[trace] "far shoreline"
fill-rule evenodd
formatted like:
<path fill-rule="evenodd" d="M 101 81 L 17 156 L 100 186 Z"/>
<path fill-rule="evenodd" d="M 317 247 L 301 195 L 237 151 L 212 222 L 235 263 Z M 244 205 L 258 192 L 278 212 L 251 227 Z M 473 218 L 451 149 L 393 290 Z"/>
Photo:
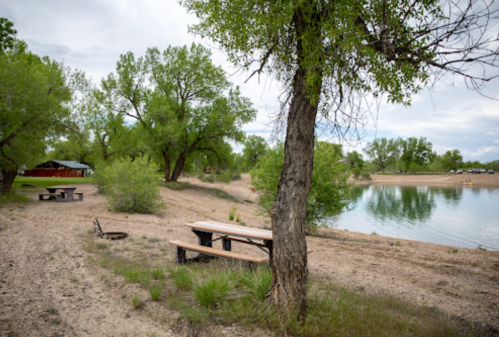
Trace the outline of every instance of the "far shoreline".
<path fill-rule="evenodd" d="M 395 185 L 436 185 L 452 187 L 453 186 L 471 187 L 499 188 L 499 174 L 463 174 L 458 175 L 454 174 L 438 175 L 413 175 L 395 174 L 391 175 L 375 174 L 371 174 L 371 180 L 360 180 L 354 181 L 352 178 L 351 181 L 356 185 L 386 184 Z M 468 185 L 463 185 L 464 182 L 468 182 L 470 180 L 472 184 Z"/>

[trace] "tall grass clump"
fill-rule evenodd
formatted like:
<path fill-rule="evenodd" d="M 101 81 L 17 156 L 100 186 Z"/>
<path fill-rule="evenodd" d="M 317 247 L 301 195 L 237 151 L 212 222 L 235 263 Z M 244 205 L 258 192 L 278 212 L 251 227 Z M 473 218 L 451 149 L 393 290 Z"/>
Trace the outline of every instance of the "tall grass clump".
<path fill-rule="evenodd" d="M 154 213 L 164 206 L 158 188 L 159 182 L 155 173 L 158 169 L 157 165 L 148 162 L 146 157 L 139 157 L 132 161 L 128 160 L 119 160 L 101 170 L 96 177 L 99 187 L 99 191 L 105 194 L 112 209 L 116 211 L 143 213 Z"/>
<path fill-rule="evenodd" d="M 195 297 L 201 305 L 206 307 L 210 307 L 214 306 L 219 303 L 223 300 L 225 300 L 233 288 L 233 284 L 230 280 L 230 276 L 226 274 L 218 274 L 216 275 L 212 275 L 202 280 L 197 284 L 195 286 L 193 290 Z"/>

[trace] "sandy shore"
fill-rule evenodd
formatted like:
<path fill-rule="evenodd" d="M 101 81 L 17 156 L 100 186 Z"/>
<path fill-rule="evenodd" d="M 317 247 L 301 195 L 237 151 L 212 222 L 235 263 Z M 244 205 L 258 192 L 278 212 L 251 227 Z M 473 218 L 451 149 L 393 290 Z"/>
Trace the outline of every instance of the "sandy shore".
<path fill-rule="evenodd" d="M 144 310 L 134 310 L 127 295 L 139 291 L 138 285 L 124 284 L 123 278 L 98 266 L 86 248 L 89 232 L 93 229 L 92 220 L 97 216 L 106 231 L 127 231 L 136 241 L 144 237 L 160 239 L 148 254 L 156 254 L 170 264 L 174 264 L 174 250 L 166 241 L 178 239 L 195 242 L 195 237 L 183 224 L 190 221 L 209 220 L 229 222 L 228 213 L 231 206 L 236 206 L 241 218 L 248 226 L 259 227 L 268 226 L 268 220 L 257 215 L 257 195 L 249 189 L 249 176 L 243 174 L 243 179 L 224 187 L 229 194 L 237 198 L 239 202 L 216 198 L 210 192 L 209 188 L 220 188 L 215 184 L 203 183 L 194 178 L 184 179 L 195 185 L 195 189 L 175 191 L 162 187 L 161 194 L 169 207 L 156 215 L 145 215 L 110 212 L 104 197 L 98 194 L 95 186 L 87 184 L 78 186 L 78 191 L 85 192 L 84 202 L 62 203 L 37 201 L 38 189 L 27 192 L 33 201 L 26 205 L 6 206 L 0 207 L 0 336 L 148 336 L 153 333 L 157 336 L 206 336 L 207 332 L 190 330 L 188 326 L 179 327 L 178 313 L 170 312 L 154 302 L 147 302 Z M 452 247 L 322 228 L 318 236 L 308 237 L 307 244 L 314 251 L 309 257 L 310 275 L 314 278 L 332 280 L 348 287 L 363 289 L 367 292 L 391 294 L 416 304 L 434 306 L 452 315 L 499 328 L 499 252 L 460 248 L 455 253 Z M 373 183 L 456 184 L 469 178 L 478 186 L 499 187 L 499 175 L 397 176 L 373 175 Z M 252 247 L 238 245 L 237 250 L 254 254 Z M 235 325 L 232 331 L 243 336 L 251 335 Z M 47 308 L 57 308 L 57 325 Z"/>
<path fill-rule="evenodd" d="M 456 174 L 438 175 L 386 175 L 372 174 L 372 183 L 385 184 L 411 184 L 434 185 L 432 184 L 441 185 L 458 185 L 464 182 L 472 182 L 472 185 L 478 187 L 486 187 L 499 188 L 499 174 L 469 174 L 465 174 L 457 175 Z"/>

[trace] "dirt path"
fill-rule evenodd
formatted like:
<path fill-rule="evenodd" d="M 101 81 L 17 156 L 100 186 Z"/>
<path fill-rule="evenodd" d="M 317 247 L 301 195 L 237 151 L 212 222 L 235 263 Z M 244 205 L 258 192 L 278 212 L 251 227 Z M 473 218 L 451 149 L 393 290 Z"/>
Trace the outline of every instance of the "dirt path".
<path fill-rule="evenodd" d="M 97 265 L 85 248 L 85 240 L 92 229 L 92 219 L 97 216 L 106 231 L 127 231 L 133 238 L 156 237 L 166 241 L 177 239 L 195 242 L 195 237 L 182 224 L 189 221 L 210 220 L 229 222 L 228 213 L 231 206 L 236 206 L 241 219 L 248 226 L 260 227 L 268 226 L 268 219 L 255 215 L 257 195 L 248 188 L 249 177 L 244 175 L 243 180 L 234 182 L 223 188 L 230 194 L 239 199 L 240 203 L 215 197 L 206 189 L 220 186 L 200 182 L 192 178 L 188 181 L 200 188 L 177 191 L 161 188 L 161 194 L 169 207 L 156 215 L 142 215 L 109 212 L 105 200 L 93 185 L 80 185 L 77 190 L 85 193 L 84 202 L 64 203 L 36 201 L 38 190 L 30 191 L 33 202 L 26 205 L 0 208 L 0 336 L 189 336 L 193 333 L 176 325 L 178 314 L 148 301 L 145 310 L 134 310 L 129 297 L 138 291 L 135 285 L 123 284 L 123 280 Z M 338 230 L 321 229 L 318 236 L 308 237 L 308 245 L 314 251 L 308 259 L 311 277 L 330 279 L 352 288 L 361 288 L 368 292 L 381 292 L 396 295 L 415 303 L 437 307 L 453 315 L 499 327 L 499 252 L 483 251 L 459 248 L 457 253 L 452 253 L 452 247 L 368 235 Z M 167 259 L 173 263 L 175 251 L 162 240 L 159 244 Z"/>

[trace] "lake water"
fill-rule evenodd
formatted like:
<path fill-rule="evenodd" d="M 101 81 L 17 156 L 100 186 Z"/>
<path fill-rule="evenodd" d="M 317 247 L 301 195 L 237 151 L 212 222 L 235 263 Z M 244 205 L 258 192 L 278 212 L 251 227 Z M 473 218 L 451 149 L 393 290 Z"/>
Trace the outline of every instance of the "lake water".
<path fill-rule="evenodd" d="M 348 210 L 338 216 L 328 219 L 327 223 L 330 227 L 371 234 L 373 232 L 385 236 L 469 248 L 476 248 L 480 245 L 489 250 L 499 251 L 499 189 L 491 189 L 471 187 L 402 186 L 380 185 L 356 186 L 352 188 L 352 199 Z"/>

